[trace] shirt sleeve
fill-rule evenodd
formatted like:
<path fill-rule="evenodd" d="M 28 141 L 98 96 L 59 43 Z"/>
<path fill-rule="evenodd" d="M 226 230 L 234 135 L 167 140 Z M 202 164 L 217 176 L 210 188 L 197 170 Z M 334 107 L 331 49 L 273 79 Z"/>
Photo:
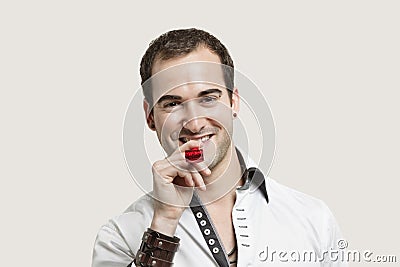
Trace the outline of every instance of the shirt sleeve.
<path fill-rule="evenodd" d="M 126 240 L 123 239 L 122 235 L 119 234 L 117 229 L 111 225 L 104 225 L 99 231 L 94 245 L 92 263 L 92 267 L 125 267 L 130 266 L 135 256 L 134 255 L 127 244 Z"/>
<path fill-rule="evenodd" d="M 326 252 L 329 252 L 324 255 L 325 261 L 322 267 L 348 267 L 347 254 L 347 242 L 343 235 L 337 222 L 334 216 L 327 206 L 327 228 L 326 243 L 324 246 Z"/>

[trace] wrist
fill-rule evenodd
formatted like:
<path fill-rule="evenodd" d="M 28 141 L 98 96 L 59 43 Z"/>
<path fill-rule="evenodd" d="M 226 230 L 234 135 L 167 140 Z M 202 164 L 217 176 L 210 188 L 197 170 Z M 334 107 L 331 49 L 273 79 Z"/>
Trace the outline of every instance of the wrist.
<path fill-rule="evenodd" d="M 173 264 L 173 260 L 175 253 L 178 249 L 180 240 L 178 237 L 170 237 L 149 228 L 143 235 L 142 242 L 133 262 L 137 266 L 171 267 Z"/>
<path fill-rule="evenodd" d="M 161 215 L 155 213 L 152 220 L 150 227 L 153 230 L 172 237 L 175 235 L 176 229 L 179 222 L 179 218 L 174 218 L 168 217 Z"/>

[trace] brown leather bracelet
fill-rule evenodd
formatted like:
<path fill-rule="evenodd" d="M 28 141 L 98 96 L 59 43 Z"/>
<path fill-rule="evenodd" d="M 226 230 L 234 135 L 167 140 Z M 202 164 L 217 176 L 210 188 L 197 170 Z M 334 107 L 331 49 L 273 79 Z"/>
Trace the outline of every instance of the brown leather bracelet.
<path fill-rule="evenodd" d="M 179 246 L 180 239 L 176 237 L 171 237 L 158 232 L 148 228 L 146 232 L 144 232 L 141 245 L 136 255 L 134 262 L 136 266 L 142 266 L 165 267 L 169 267 L 173 265 L 173 259 L 176 252 Z"/>

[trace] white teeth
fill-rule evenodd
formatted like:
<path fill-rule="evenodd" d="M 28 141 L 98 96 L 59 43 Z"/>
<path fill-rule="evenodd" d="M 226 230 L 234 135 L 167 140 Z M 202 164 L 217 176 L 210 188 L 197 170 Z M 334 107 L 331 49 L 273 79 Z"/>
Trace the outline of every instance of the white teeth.
<path fill-rule="evenodd" d="M 205 136 L 201 138 L 202 143 L 203 142 L 207 142 L 205 141 L 209 140 L 210 136 Z"/>
<path fill-rule="evenodd" d="M 204 137 L 200 138 L 201 142 L 205 142 L 210 139 L 210 135 L 206 136 L 202 136 Z M 179 139 L 184 143 L 188 142 L 192 139 L 190 139 L 186 137 L 183 137 Z M 194 140 L 200 140 L 198 139 L 193 139 Z"/>

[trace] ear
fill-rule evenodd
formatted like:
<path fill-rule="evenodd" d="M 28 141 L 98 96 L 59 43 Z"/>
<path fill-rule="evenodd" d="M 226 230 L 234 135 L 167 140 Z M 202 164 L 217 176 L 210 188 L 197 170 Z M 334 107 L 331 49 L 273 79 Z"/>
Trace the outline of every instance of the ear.
<path fill-rule="evenodd" d="M 150 106 L 147 100 L 145 98 L 143 101 L 143 108 L 145 113 L 146 119 L 147 124 L 150 129 L 154 131 L 156 130 L 155 125 L 154 119 L 153 112 L 150 108 Z"/>
<path fill-rule="evenodd" d="M 240 98 L 238 89 L 236 87 L 233 89 L 232 96 L 232 113 L 238 113 L 240 109 Z"/>

